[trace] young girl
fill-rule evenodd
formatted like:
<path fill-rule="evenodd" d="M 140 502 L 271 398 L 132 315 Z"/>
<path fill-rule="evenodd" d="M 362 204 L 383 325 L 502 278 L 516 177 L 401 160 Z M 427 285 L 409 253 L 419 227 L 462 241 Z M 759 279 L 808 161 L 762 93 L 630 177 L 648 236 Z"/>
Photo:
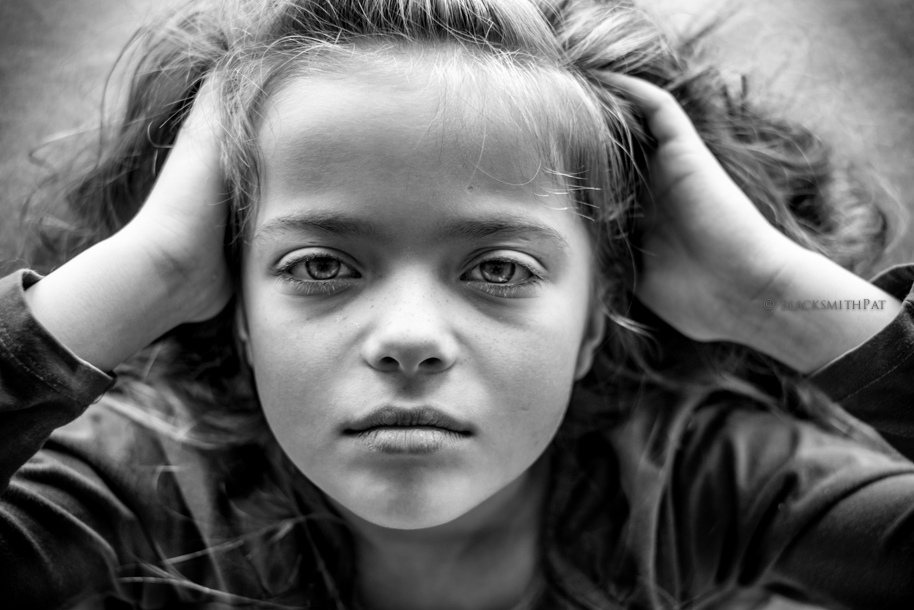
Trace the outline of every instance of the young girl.
<path fill-rule="evenodd" d="M 914 466 L 830 400 L 868 421 L 903 454 L 914 449 L 907 374 L 914 368 L 914 310 L 906 299 L 914 274 L 903 266 L 868 284 L 849 271 L 873 260 L 885 230 L 882 218 L 832 169 L 814 137 L 785 123 L 767 120 L 670 45 L 627 1 L 537 4 L 527 0 L 242 0 L 193 4 L 146 35 L 122 124 L 66 198 L 86 232 L 46 233 L 38 269 L 70 259 L 45 277 L 24 270 L 0 282 L 0 467 L 0 596 L 6 608 L 205 607 L 439 609 L 744 607 L 774 593 L 846 608 L 909 608 L 914 600 Z"/>

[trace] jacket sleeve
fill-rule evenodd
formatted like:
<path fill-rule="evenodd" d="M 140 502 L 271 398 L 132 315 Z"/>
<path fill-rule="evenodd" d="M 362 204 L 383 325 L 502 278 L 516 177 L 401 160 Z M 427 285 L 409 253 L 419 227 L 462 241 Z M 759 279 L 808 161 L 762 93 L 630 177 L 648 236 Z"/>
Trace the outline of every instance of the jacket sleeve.
<path fill-rule="evenodd" d="M 55 340 L 30 314 L 23 297 L 23 290 L 39 279 L 34 273 L 20 272 L 0 280 L 0 599 L 4 608 L 56 608 L 110 588 L 123 547 L 135 532 L 125 530 L 133 521 L 130 510 L 111 492 L 103 476 L 82 458 L 49 439 L 51 432 L 77 418 L 113 384 L 113 378 L 82 361 Z"/>
<path fill-rule="evenodd" d="M 23 296 L 24 290 L 40 278 L 32 272 L 21 271 L 0 279 L 0 430 L 2 434 L 0 445 L 0 493 L 7 489 L 12 474 L 39 450 L 53 431 L 78 417 L 113 384 L 114 379 L 81 360 L 60 344 L 31 316 Z"/>
<path fill-rule="evenodd" d="M 871 426 L 901 453 L 914 461 L 914 264 L 894 266 L 873 279 L 873 283 L 902 300 L 902 311 L 890 324 L 871 339 L 816 372 L 810 379 L 852 415 Z"/>

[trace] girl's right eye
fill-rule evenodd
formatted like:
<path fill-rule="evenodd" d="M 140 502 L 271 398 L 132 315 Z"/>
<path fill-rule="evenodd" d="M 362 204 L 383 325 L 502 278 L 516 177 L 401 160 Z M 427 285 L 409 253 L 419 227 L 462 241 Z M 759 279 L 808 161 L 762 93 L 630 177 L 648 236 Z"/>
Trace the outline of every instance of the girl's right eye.
<path fill-rule="evenodd" d="M 290 285 L 298 291 L 308 294 L 333 292 L 347 285 L 349 280 L 362 277 L 351 265 L 343 261 L 340 257 L 327 252 L 317 251 L 291 255 L 281 260 L 273 272 L 281 281 Z"/>

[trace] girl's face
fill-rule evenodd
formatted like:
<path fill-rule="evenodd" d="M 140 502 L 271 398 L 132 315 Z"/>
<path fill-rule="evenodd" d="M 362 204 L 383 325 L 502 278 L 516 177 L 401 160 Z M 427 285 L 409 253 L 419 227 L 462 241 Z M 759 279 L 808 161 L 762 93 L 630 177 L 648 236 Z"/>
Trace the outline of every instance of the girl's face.
<path fill-rule="evenodd" d="M 377 68 L 348 77 L 300 78 L 285 86 L 267 105 L 260 137 L 264 158 L 262 195 L 243 262 L 242 287 L 247 349 L 266 419 L 287 456 L 329 497 L 359 517 L 378 525 L 409 530 L 449 523 L 504 490 L 513 489 L 551 441 L 565 414 L 574 380 L 586 372 L 602 332 L 602 317 L 595 312 L 592 296 L 593 265 L 589 235 L 565 196 L 557 194 L 537 155 L 510 124 L 513 116 L 485 116 L 478 83 L 469 100 L 447 93 L 446 85 L 415 68 L 407 74 Z"/>

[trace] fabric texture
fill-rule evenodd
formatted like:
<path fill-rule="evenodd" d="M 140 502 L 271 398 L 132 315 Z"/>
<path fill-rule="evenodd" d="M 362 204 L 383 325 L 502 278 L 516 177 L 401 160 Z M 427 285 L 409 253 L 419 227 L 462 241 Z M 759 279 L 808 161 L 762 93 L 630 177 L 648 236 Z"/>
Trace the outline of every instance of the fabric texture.
<path fill-rule="evenodd" d="M 549 450 L 551 485 L 543 525 L 545 578 L 558 584 L 539 607 L 645 608 L 652 607 L 717 608 L 774 592 L 848 608 L 913 608 L 914 596 L 914 465 L 901 457 L 827 433 L 812 424 L 757 408 L 744 398 L 723 394 L 711 396 L 669 396 L 669 401 L 647 403 L 589 435 L 571 437 L 560 433 Z M 335 608 L 333 574 L 346 560 L 325 552 L 348 544 L 337 516 L 295 468 L 257 449 L 228 452 L 183 444 L 137 424 L 99 399 L 116 381 L 71 354 L 30 316 L 22 291 L 40 278 L 24 271 L 0 280 L 0 601 L 3 608 L 147 608 L 253 606 L 244 600 L 264 600 L 287 607 Z M 909 380 L 914 369 L 914 267 L 898 267 L 874 279 L 876 284 L 906 301 L 899 316 L 877 336 L 818 371 L 812 380 L 845 408 L 875 428 L 906 458 L 914 457 L 914 402 Z M 606 397 L 577 388 L 570 409 L 604 411 Z M 265 498 L 290 497 L 297 510 L 279 515 Z M 609 543 L 616 549 L 608 565 L 596 549 Z"/>

